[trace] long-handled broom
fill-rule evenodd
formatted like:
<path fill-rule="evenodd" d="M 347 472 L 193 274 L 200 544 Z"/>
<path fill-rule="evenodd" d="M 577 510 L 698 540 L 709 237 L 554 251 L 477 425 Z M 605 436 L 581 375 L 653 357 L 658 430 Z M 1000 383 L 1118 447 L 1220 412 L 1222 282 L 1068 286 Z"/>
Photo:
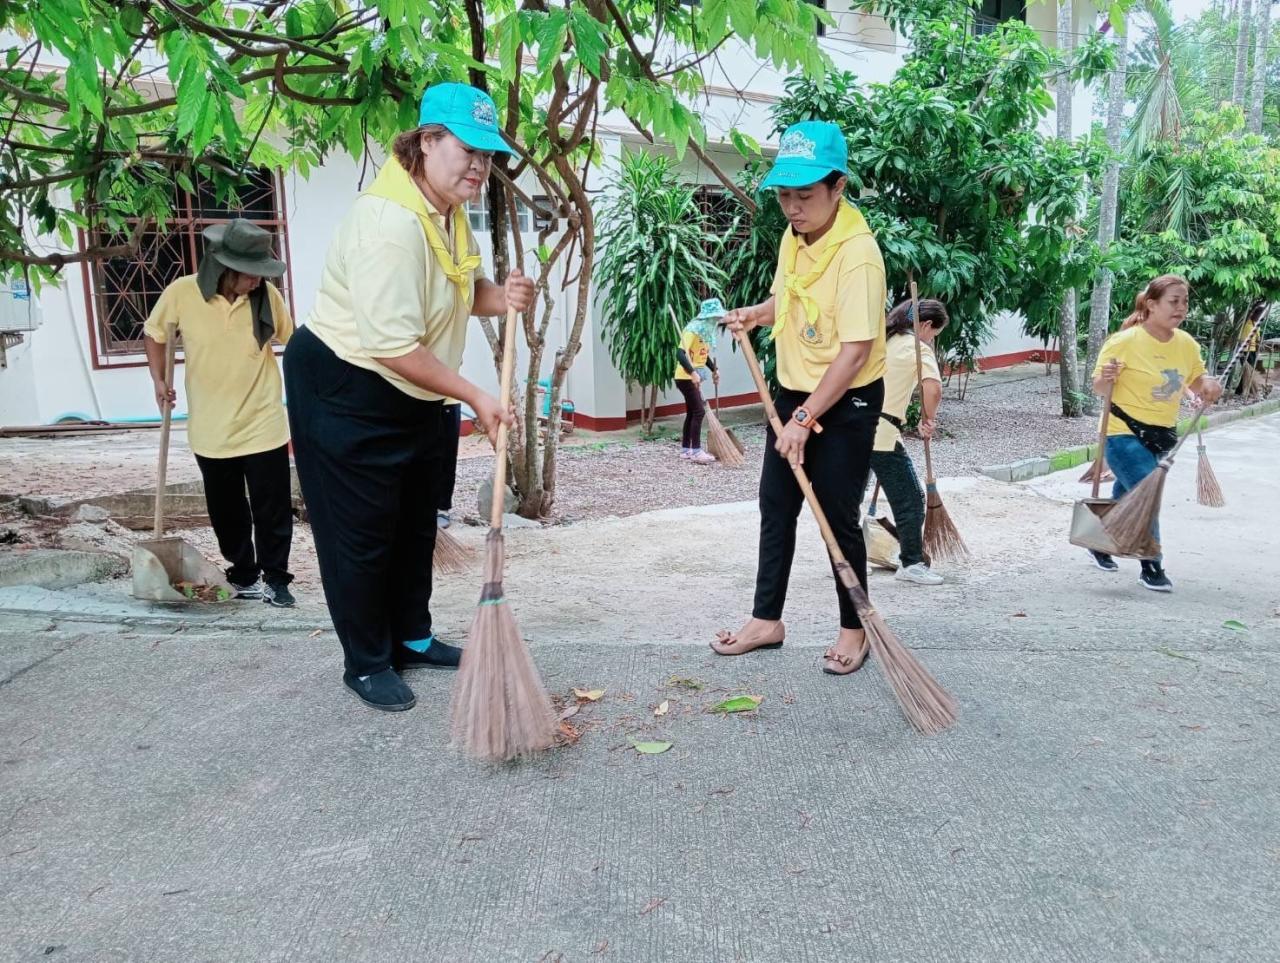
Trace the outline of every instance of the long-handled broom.
<path fill-rule="evenodd" d="M 475 553 L 471 547 L 464 544 L 443 529 L 437 528 L 433 558 L 433 569 L 444 573 L 456 573 L 468 570 L 474 561 Z"/>
<path fill-rule="evenodd" d="M 710 454 L 715 457 L 720 464 L 732 468 L 740 467 L 744 462 L 743 452 L 740 445 L 736 445 L 713 411 L 705 406 L 704 401 L 705 417 L 707 432 L 707 448 Z M 668 305 L 668 311 L 677 331 L 678 341 L 681 334 L 681 328 L 673 309 Z"/>
<path fill-rule="evenodd" d="M 1162 496 L 1169 469 L 1181 447 L 1190 436 L 1189 431 L 1180 438 L 1172 449 L 1158 461 L 1154 470 L 1119 500 L 1115 507 L 1102 517 L 1102 526 L 1119 547 L 1137 544 L 1149 533 L 1159 514 Z M 1202 403 L 1196 407 L 1192 417 L 1198 421 L 1206 406 Z"/>
<path fill-rule="evenodd" d="M 732 429 L 726 426 L 721 423 L 726 436 L 730 442 L 737 450 L 741 454 L 745 455 L 745 448 L 744 444 Z M 720 409 L 719 388 L 718 380 L 713 379 L 714 397 L 714 405 L 717 421 Z"/>
<path fill-rule="evenodd" d="M 817 523 L 841 583 L 848 593 L 866 633 L 871 648 L 906 718 L 918 731 L 929 734 L 941 732 L 956 720 L 956 703 L 893 632 L 872 604 L 842 552 L 803 467 L 793 463 L 792 470 Z M 737 337 L 770 423 L 779 437 L 783 428 L 749 338 L 745 332 L 737 332 Z"/>
<path fill-rule="evenodd" d="M 930 439 L 923 438 L 926 467 L 926 513 L 923 536 L 924 549 L 931 558 L 960 561 L 967 559 L 970 553 L 943 502 L 937 488 L 932 466 Z M 914 328 L 917 378 L 923 404 L 923 376 L 917 284 L 911 279 L 910 286 L 913 324 Z"/>
<path fill-rule="evenodd" d="M 555 721 L 552 705 L 503 592 L 505 549 L 502 527 L 507 463 L 507 426 L 500 427 L 496 444 L 490 532 L 487 536 L 485 578 L 477 612 L 470 629 L 450 707 L 452 742 L 474 757 L 489 760 L 507 760 L 551 747 L 554 741 Z M 501 410 L 507 411 L 510 405 L 515 354 L 516 311 L 507 311 L 500 393 Z"/>
<path fill-rule="evenodd" d="M 1209 507 L 1225 507 L 1225 499 L 1220 485 L 1207 455 L 1207 451 L 1203 438 L 1203 419 L 1198 415 L 1195 420 L 1197 439 L 1197 504 Z M 1194 393 L 1184 386 L 1184 394 L 1194 398 Z"/>

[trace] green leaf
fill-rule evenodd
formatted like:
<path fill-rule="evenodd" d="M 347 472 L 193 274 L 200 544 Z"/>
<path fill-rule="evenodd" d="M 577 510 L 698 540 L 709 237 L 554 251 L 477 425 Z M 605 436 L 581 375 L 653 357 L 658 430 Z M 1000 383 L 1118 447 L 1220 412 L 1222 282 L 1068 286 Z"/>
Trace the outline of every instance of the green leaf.
<path fill-rule="evenodd" d="M 718 704 L 711 711 L 725 714 L 751 711 L 757 708 L 763 700 L 763 696 L 755 696 L 745 695 L 732 698 Z"/>
<path fill-rule="evenodd" d="M 540 73 L 547 73 L 562 54 L 568 35 L 568 19 L 564 10 L 554 9 L 542 20 L 537 29 L 538 54 L 537 68 Z"/>
<path fill-rule="evenodd" d="M 599 77 L 601 64 L 608 51 L 608 45 L 602 33 L 601 24 L 584 9 L 575 5 L 572 12 L 572 34 L 579 61 L 592 76 Z"/>
<path fill-rule="evenodd" d="M 637 752 L 643 754 L 660 754 L 665 752 L 672 747 L 672 743 L 668 741 L 638 741 L 632 738 L 631 743 Z"/>
<path fill-rule="evenodd" d="M 1248 631 L 1248 626 L 1238 620 L 1230 619 L 1223 622 L 1223 627 L 1238 632 Z"/>
<path fill-rule="evenodd" d="M 291 38 L 296 38 L 304 35 L 305 31 L 301 13 L 296 6 L 292 6 L 286 11 L 285 22 L 287 36 Z"/>

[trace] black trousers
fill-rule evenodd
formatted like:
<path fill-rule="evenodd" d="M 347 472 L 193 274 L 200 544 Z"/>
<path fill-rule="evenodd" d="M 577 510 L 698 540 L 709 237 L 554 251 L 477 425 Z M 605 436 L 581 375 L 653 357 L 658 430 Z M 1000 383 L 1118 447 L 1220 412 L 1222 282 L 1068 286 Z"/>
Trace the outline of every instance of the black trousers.
<path fill-rule="evenodd" d="M 443 425 L 445 450 L 440 481 L 440 489 L 436 506 L 439 511 L 450 512 L 456 483 L 460 432 L 461 426 L 461 404 L 453 404 L 444 406 Z M 449 445 L 450 438 L 453 443 Z"/>
<path fill-rule="evenodd" d="M 195 455 L 203 478 L 207 508 L 221 553 L 231 566 L 226 570 L 227 579 L 238 586 L 253 585 L 261 575 L 271 585 L 287 585 L 294 578 L 288 571 L 293 525 L 291 482 L 288 445 L 268 451 L 230 458 L 213 458 Z"/>
<path fill-rule="evenodd" d="M 706 407 L 698 387 L 694 385 L 692 380 L 677 379 L 675 383 L 684 398 L 686 405 L 686 414 L 682 431 L 682 447 L 688 449 L 701 449 L 701 436 Z"/>
<path fill-rule="evenodd" d="M 431 635 L 432 559 L 436 535 L 436 504 L 446 452 L 443 403 L 411 398 L 376 373 L 344 362 L 304 326 L 291 337 L 284 356 L 284 373 L 296 463 L 314 537 L 322 582 L 332 621 L 344 650 L 346 667 L 356 675 L 369 675 L 390 667 L 396 645 Z"/>
<path fill-rule="evenodd" d="M 923 529 L 925 517 L 925 493 L 916 473 L 910 457 L 900 440 L 892 451 L 872 451 L 871 466 L 888 500 L 897 532 L 900 549 L 900 565 L 905 568 L 924 561 L 923 542 Z"/>
<path fill-rule="evenodd" d="M 849 391 L 819 420 L 824 431 L 811 434 L 805 448 L 804 468 L 841 549 L 863 588 L 867 589 L 866 550 L 859 524 L 859 506 L 867 479 L 876 426 L 883 401 L 883 380 Z M 795 548 L 797 518 L 805 499 L 789 464 L 774 448 L 776 437 L 770 426 L 767 436 L 759 492 L 761 520 L 758 566 L 753 615 L 761 620 L 781 620 Z M 862 628 L 855 609 L 837 576 L 835 583 L 842 628 Z M 784 425 L 808 393 L 783 389 L 774 401 Z"/>

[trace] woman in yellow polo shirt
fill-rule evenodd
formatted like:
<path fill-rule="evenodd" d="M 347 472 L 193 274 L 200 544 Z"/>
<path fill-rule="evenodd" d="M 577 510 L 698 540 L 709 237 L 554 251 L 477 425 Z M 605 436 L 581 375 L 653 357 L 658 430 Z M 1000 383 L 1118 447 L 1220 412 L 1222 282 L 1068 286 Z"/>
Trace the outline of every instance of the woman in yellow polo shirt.
<path fill-rule="evenodd" d="M 422 97 L 419 128 L 400 135 L 376 180 L 355 202 L 329 247 L 314 308 L 286 351 L 284 367 L 296 463 L 311 523 L 327 602 L 345 657 L 344 684 L 369 706 L 386 712 L 410 709 L 416 699 L 397 671 L 421 667 L 455 669 L 461 651 L 433 637 L 430 607 L 437 496 L 449 449 L 458 443 L 444 404 L 445 398 L 465 401 L 492 440 L 501 421 L 512 422 L 495 398 L 459 375 L 469 316 L 527 309 L 534 285 L 517 271 L 500 287 L 485 279 L 463 205 L 478 195 L 489 176 L 493 152 L 510 150 L 497 129 L 495 105 L 485 93 L 458 83 L 430 87 Z"/>
<path fill-rule="evenodd" d="M 785 635 L 782 614 L 795 546 L 797 518 L 804 499 L 790 466 L 802 463 L 845 555 L 866 588 L 866 552 L 858 522 L 859 502 L 866 483 L 874 436 L 884 397 L 886 289 L 884 267 L 878 246 L 862 214 L 843 197 L 847 182 L 847 147 L 841 130 L 832 123 L 811 121 L 793 125 L 783 135 L 777 160 L 761 188 L 777 187 L 779 203 L 791 226 L 782 238 L 771 298 L 761 304 L 729 311 L 724 320 L 733 331 L 771 325 L 781 389 L 775 401 L 784 429 L 778 438 L 770 428 L 761 477 L 759 557 L 752 617 L 735 633 L 724 632 L 711 646 L 720 655 L 740 655 L 760 648 L 781 646 Z M 823 656 L 823 671 L 844 676 L 861 668 L 869 649 L 858 615 L 837 578 L 835 584 L 841 623 L 836 642 Z"/>
<path fill-rule="evenodd" d="M 1222 395 L 1221 383 L 1207 375 L 1198 343 L 1179 327 L 1188 311 L 1189 285 L 1183 277 L 1166 274 L 1150 282 L 1136 298 L 1134 310 L 1103 346 L 1092 377 L 1095 394 L 1104 395 L 1109 384 L 1112 388 L 1105 457 L 1115 477 L 1112 497 L 1117 499 L 1139 484 L 1177 442 L 1176 427 L 1184 386 L 1210 404 Z M 1141 584 L 1155 592 L 1171 592 L 1173 588 L 1159 557 L 1141 560 Z M 1115 559 L 1103 553 L 1090 552 L 1097 566 L 1107 572 L 1119 571 Z M 1152 528 L 1153 537 L 1159 542 L 1158 525 Z"/>

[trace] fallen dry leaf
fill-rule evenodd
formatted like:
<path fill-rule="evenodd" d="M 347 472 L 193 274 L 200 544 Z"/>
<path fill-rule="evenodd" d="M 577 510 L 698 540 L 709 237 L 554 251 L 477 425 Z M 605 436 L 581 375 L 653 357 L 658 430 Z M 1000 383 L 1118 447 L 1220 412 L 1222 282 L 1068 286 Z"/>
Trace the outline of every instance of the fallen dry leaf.
<path fill-rule="evenodd" d="M 605 689 L 587 690 L 574 688 L 573 693 L 579 700 L 593 702 L 597 701 L 602 698 L 606 691 Z"/>
<path fill-rule="evenodd" d="M 572 717 L 580 711 L 581 705 L 579 704 L 574 704 L 567 707 L 560 713 L 559 718 L 562 721 Z"/>
<path fill-rule="evenodd" d="M 608 940 L 602 940 L 595 948 L 592 952 L 593 956 L 601 955 L 607 951 L 609 946 Z"/>
<path fill-rule="evenodd" d="M 661 716 L 666 715 L 669 710 L 669 701 L 664 701 L 654 709 L 654 716 Z"/>
<path fill-rule="evenodd" d="M 1020 611 L 1012 614 L 1012 617 L 1017 618 L 1026 618 L 1027 616 L 1025 612 Z"/>
<path fill-rule="evenodd" d="M 323 633 L 324 629 L 317 629 L 309 634 L 308 639 L 314 639 L 318 637 Z"/>
<path fill-rule="evenodd" d="M 662 906 L 668 901 L 669 897 L 653 898 L 649 902 L 640 912 L 639 915 L 643 916 Z"/>
<path fill-rule="evenodd" d="M 559 730 L 558 734 L 559 744 L 563 747 L 567 747 L 575 745 L 581 739 L 581 732 L 570 723 L 562 720 L 559 724 Z"/>

